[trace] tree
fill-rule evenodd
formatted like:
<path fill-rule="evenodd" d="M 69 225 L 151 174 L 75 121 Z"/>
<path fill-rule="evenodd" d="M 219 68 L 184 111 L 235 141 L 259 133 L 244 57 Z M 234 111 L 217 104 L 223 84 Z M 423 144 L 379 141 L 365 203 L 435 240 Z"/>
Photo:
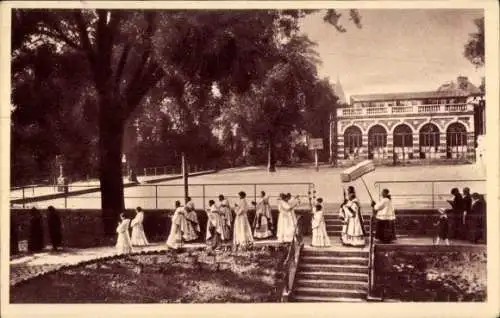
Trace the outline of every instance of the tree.
<path fill-rule="evenodd" d="M 474 66 L 479 67 L 483 67 L 485 62 L 485 52 L 484 48 L 485 44 L 484 31 L 484 17 L 474 20 L 474 24 L 476 25 L 477 31 L 474 33 L 469 34 L 469 39 L 464 48 L 464 57 L 468 59 Z"/>
<path fill-rule="evenodd" d="M 336 132 L 337 115 L 336 111 L 338 107 L 338 99 L 327 77 L 316 82 L 312 96 L 313 100 L 307 107 L 304 115 L 305 119 L 305 130 L 314 138 L 322 138 L 323 140 L 324 147 L 322 159 L 325 160 L 329 154 L 329 146 L 331 143 L 333 150 L 330 158 L 330 164 L 335 164 L 336 153 L 337 153 L 336 137 L 337 131 Z M 330 129 L 334 135 L 330 137 Z"/>
<path fill-rule="evenodd" d="M 223 94 L 245 92 L 253 81 L 258 80 L 272 68 L 278 54 L 275 43 L 278 34 L 292 32 L 297 25 L 291 22 L 312 11 L 296 10 L 189 11 L 185 10 L 174 11 L 85 9 L 87 10 L 13 10 L 12 60 L 23 55 L 23 51 L 39 47 L 39 43 L 54 43 L 54 50 L 63 54 L 70 54 L 80 63 L 85 65 L 85 85 L 93 89 L 90 95 L 95 96 L 98 133 L 99 175 L 101 186 L 101 204 L 105 234 L 113 235 L 118 215 L 124 210 L 121 158 L 124 132 L 127 121 L 151 90 L 162 85 L 167 88 L 164 94 L 176 96 L 181 110 L 181 123 L 189 134 L 196 132 L 192 124 L 197 114 L 190 111 L 179 97 L 184 95 L 185 86 L 192 85 L 201 88 L 196 95 L 199 105 L 206 103 L 209 89 L 215 81 Z M 340 16 L 333 10 L 328 10 L 325 21 L 336 26 Z M 351 20 L 358 24 L 356 11 L 351 11 Z"/>

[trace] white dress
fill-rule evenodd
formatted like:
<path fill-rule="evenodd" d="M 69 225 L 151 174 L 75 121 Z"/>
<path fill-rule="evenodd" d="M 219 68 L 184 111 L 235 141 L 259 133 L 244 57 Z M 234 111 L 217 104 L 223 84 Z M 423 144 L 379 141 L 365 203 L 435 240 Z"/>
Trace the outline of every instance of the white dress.
<path fill-rule="evenodd" d="M 223 229 L 224 221 L 218 208 L 213 204 L 207 211 L 207 220 L 206 239 L 207 241 L 211 239 L 213 240 L 212 244 L 214 247 L 219 243 L 217 238 L 212 236 L 219 236 L 220 240 L 225 240 L 224 231 Z"/>
<path fill-rule="evenodd" d="M 263 197 L 256 205 L 255 227 L 253 236 L 260 239 L 272 237 L 272 233 L 271 229 L 272 221 L 271 208 L 269 204 L 269 197 Z"/>
<path fill-rule="evenodd" d="M 238 245 L 246 245 L 250 243 L 253 243 L 253 239 L 252 232 L 248 219 L 247 213 L 248 209 L 248 205 L 246 199 L 241 199 L 238 206 L 235 210 L 236 214 L 234 225 L 233 236 L 233 244 Z"/>
<path fill-rule="evenodd" d="M 327 233 L 326 228 L 326 224 L 324 218 L 323 211 L 315 211 L 313 215 L 312 224 L 312 246 L 319 247 L 323 247 L 330 246 L 330 240 Z"/>
<path fill-rule="evenodd" d="M 195 206 L 193 201 L 189 201 L 185 206 L 186 213 L 187 227 L 185 233 L 183 233 L 183 237 L 186 242 L 197 240 L 198 236 L 199 231 L 200 233 L 200 228 L 197 216 L 195 209 Z"/>
<path fill-rule="evenodd" d="M 131 222 L 132 231 L 131 238 L 131 244 L 134 246 L 145 246 L 149 245 L 149 243 L 146 237 L 143 226 L 144 214 L 143 212 L 137 212 L 137 214 L 133 220 Z"/>
<path fill-rule="evenodd" d="M 297 224 L 296 216 L 294 211 L 294 207 L 298 205 L 299 202 L 297 201 L 288 202 L 284 200 L 279 200 L 278 207 L 279 213 L 277 225 L 277 238 L 278 242 L 292 242 Z"/>
<path fill-rule="evenodd" d="M 229 203 L 227 199 L 223 199 L 225 200 L 220 201 L 219 208 L 223 222 L 224 241 L 225 240 L 227 240 L 231 238 L 231 232 L 232 220 L 233 218 L 231 209 Z"/>
<path fill-rule="evenodd" d="M 364 246 L 366 243 L 362 221 L 362 218 L 358 200 L 354 198 L 354 200 L 349 201 L 339 210 L 340 218 L 344 220 L 344 224 L 342 228 L 341 236 L 341 240 L 343 244 L 351 246 Z"/>
<path fill-rule="evenodd" d="M 132 249 L 130 237 L 128 229 L 129 229 L 130 220 L 129 219 L 125 219 L 121 221 L 116 230 L 117 234 L 117 239 L 116 248 L 119 254 L 120 253 L 131 253 Z"/>
<path fill-rule="evenodd" d="M 187 229 L 187 222 L 185 214 L 186 213 L 184 207 L 178 207 L 175 211 L 172 217 L 172 223 L 169 235 L 167 239 L 166 244 L 168 247 L 176 249 L 179 248 L 182 243 L 183 235 Z"/>

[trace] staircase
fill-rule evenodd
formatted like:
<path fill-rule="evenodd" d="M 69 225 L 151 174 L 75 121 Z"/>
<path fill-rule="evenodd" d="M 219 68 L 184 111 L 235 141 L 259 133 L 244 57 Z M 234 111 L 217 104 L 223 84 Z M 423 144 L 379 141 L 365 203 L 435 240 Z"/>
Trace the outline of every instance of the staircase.
<path fill-rule="evenodd" d="M 355 248 L 336 250 L 335 247 L 329 248 L 315 248 L 304 245 L 299 262 L 299 267 L 296 276 L 293 293 L 292 300 L 298 302 L 346 302 L 363 301 L 366 299 L 368 288 L 368 261 L 369 254 L 367 250 L 357 250 Z"/>
<path fill-rule="evenodd" d="M 297 302 L 354 302 L 365 301 L 368 293 L 368 270 L 369 261 L 368 240 L 366 248 L 344 247 L 339 243 L 342 224 L 337 214 L 325 214 L 326 228 L 333 247 L 325 248 L 316 248 L 308 246 L 304 246 L 299 261 L 299 265 L 296 276 L 291 300 Z M 363 215 L 365 232 L 369 234 L 370 219 L 369 215 Z"/>
<path fill-rule="evenodd" d="M 339 236 L 342 228 L 342 224 L 338 214 L 324 214 L 325 221 L 326 225 L 326 229 L 329 237 L 334 240 L 338 239 Z M 370 215 L 363 215 L 363 221 L 364 225 L 365 233 L 369 234 L 370 220 Z"/>

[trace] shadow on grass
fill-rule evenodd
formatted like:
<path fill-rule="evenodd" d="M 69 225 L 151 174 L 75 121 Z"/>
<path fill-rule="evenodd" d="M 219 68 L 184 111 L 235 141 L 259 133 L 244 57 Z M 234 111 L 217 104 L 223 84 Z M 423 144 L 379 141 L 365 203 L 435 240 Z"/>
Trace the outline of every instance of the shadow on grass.
<path fill-rule="evenodd" d="M 203 252 L 176 255 L 172 253 L 157 255 L 140 255 L 109 260 L 59 271 L 33 280 L 12 288 L 10 292 L 12 303 L 222 303 L 275 302 L 279 301 L 282 276 L 280 269 L 283 251 L 279 249 L 274 251 L 260 252 L 248 252 L 235 256 L 227 254 L 220 256 L 215 263 Z"/>

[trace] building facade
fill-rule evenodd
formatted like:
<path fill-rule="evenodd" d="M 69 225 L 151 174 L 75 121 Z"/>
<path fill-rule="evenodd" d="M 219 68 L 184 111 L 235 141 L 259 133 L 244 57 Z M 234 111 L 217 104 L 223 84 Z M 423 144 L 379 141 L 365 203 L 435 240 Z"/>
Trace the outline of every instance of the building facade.
<path fill-rule="evenodd" d="M 337 159 L 341 163 L 371 159 L 380 164 L 386 163 L 390 164 L 420 162 L 443 161 L 474 162 L 477 136 L 484 133 L 484 95 L 464 77 L 458 77 L 456 82 L 443 85 L 437 91 L 400 93 L 356 95 L 351 96 L 350 105 L 337 110 Z"/>

